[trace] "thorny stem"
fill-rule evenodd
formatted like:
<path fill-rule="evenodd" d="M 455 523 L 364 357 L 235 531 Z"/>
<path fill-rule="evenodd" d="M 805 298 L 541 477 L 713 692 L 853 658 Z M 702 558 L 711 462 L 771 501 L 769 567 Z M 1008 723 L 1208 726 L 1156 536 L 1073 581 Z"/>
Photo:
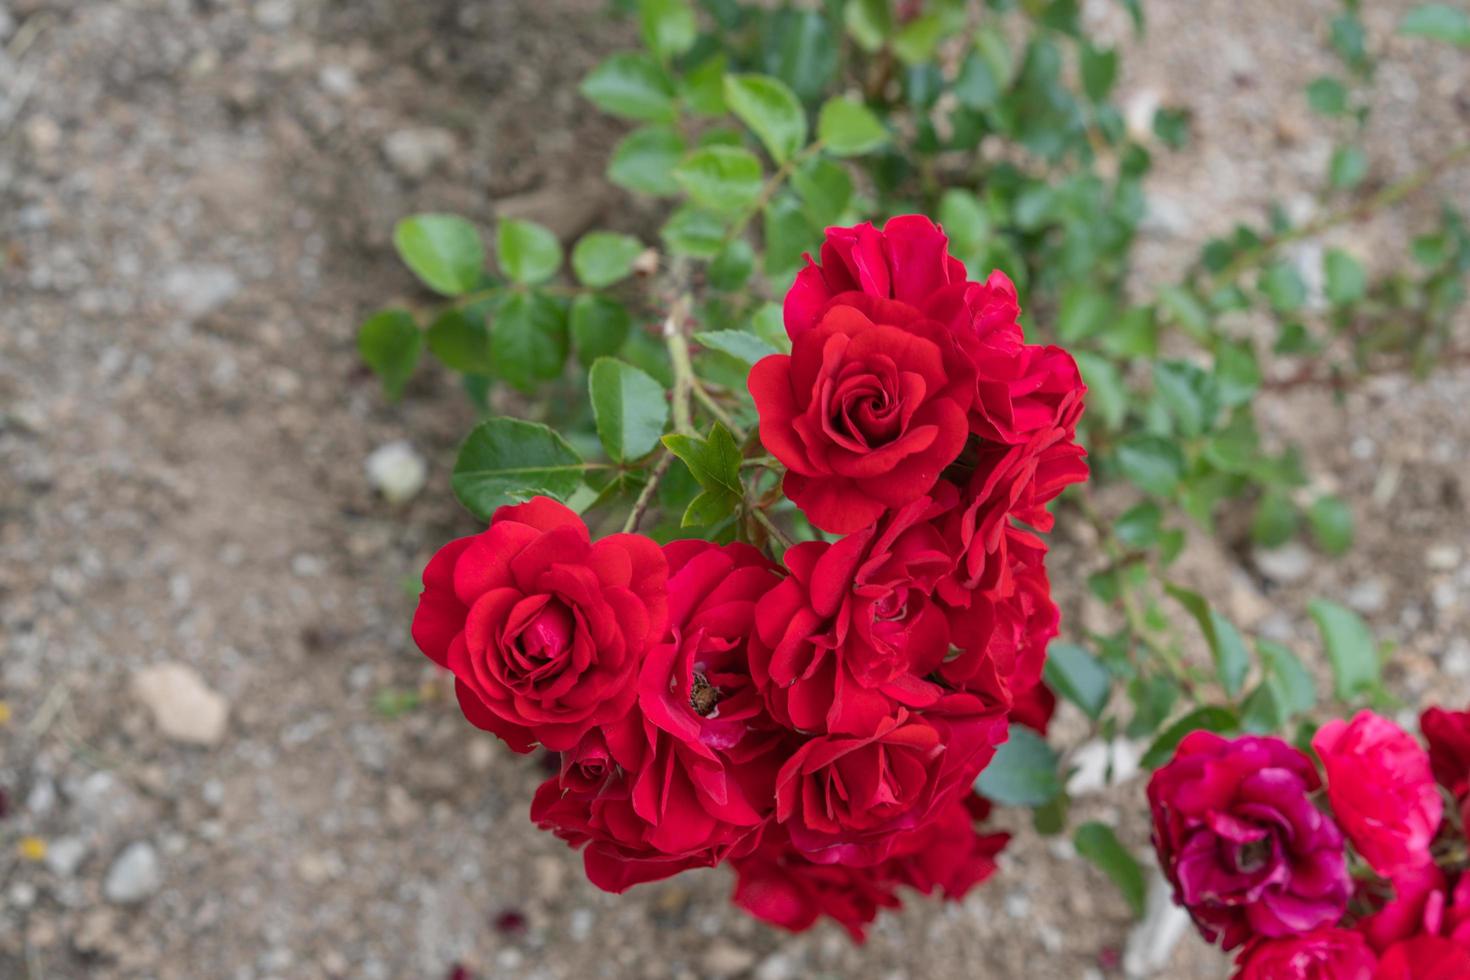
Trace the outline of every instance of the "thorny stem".
<path fill-rule="evenodd" d="M 675 431 L 682 434 L 695 435 L 689 401 L 695 382 L 687 339 L 684 333 L 684 323 L 689 314 L 690 298 L 686 295 L 680 295 L 673 302 L 663 327 L 663 334 L 674 371 L 674 389 L 672 395 L 672 412 Z"/>
<path fill-rule="evenodd" d="M 651 504 L 661 480 L 671 465 L 674 458 L 672 453 L 664 451 L 649 476 L 624 524 L 623 533 L 631 533 L 636 531 L 643 516 Z"/>
<path fill-rule="evenodd" d="M 783 547 L 788 549 L 793 546 L 793 542 L 769 517 L 759 506 L 748 508 L 750 514 L 770 535 L 781 543 Z"/>
<path fill-rule="evenodd" d="M 1231 282 L 1247 269 L 1259 263 L 1280 247 L 1295 241 L 1313 237 L 1331 229 L 1350 222 L 1365 220 L 1381 210 L 1391 206 L 1419 191 L 1446 170 L 1460 162 L 1470 158 L 1470 141 L 1459 145 L 1438 159 L 1362 201 L 1266 239 L 1257 249 L 1240 254 L 1214 278 L 1214 282 L 1222 284 Z"/>

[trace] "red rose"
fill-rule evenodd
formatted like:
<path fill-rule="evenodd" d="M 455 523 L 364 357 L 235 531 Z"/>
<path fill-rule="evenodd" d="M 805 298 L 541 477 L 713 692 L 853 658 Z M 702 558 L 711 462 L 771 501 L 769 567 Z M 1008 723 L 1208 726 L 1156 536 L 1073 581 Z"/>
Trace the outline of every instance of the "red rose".
<path fill-rule="evenodd" d="M 622 533 L 592 543 L 585 525 L 574 512 L 549 498 L 539 497 L 527 503 L 497 509 L 486 532 L 446 544 L 428 564 L 412 632 L 423 653 L 454 674 L 461 707 L 469 721 L 500 736 L 517 752 L 527 752 L 536 741 L 559 751 L 572 748 L 590 728 L 621 718 L 637 697 L 633 682 L 646 649 L 663 635 L 666 623 L 666 561 L 651 539 Z"/>
<path fill-rule="evenodd" d="M 894 892 L 894 884 L 879 878 L 874 869 L 813 863 L 793 848 L 778 828 L 771 828 L 760 848 L 751 855 L 731 860 L 737 878 L 731 901 L 758 919 L 796 933 L 810 928 L 823 914 L 832 918 L 859 944 L 865 941 L 865 930 L 881 908 L 897 908 L 901 904 Z"/>
<path fill-rule="evenodd" d="M 1323 927 L 1298 935 L 1256 941 L 1243 950 L 1236 963 L 1237 970 L 1232 980 L 1372 980 L 1376 966 L 1376 957 L 1361 936 L 1350 930 L 1333 927 Z"/>
<path fill-rule="evenodd" d="M 876 864 L 891 855 L 897 834 L 918 828 L 938 810 L 969 790 L 976 776 L 994 754 L 994 748 L 1004 737 L 1004 715 L 971 713 L 977 702 L 964 704 L 965 712 L 948 716 L 936 711 L 919 718 L 902 709 L 867 736 L 822 736 L 808 741 L 789 758 L 776 780 L 776 818 L 786 829 L 794 846 L 813 861 L 859 866 Z"/>
<path fill-rule="evenodd" d="M 1435 707 L 1426 710 L 1420 717 L 1420 727 L 1427 743 L 1432 771 L 1437 782 L 1451 793 L 1456 800 L 1464 800 L 1470 793 L 1470 712 L 1450 711 Z"/>
<path fill-rule="evenodd" d="M 1278 738 L 1246 736 L 1230 740 L 1204 730 L 1186 735 L 1169 764 L 1153 773 L 1147 791 L 1153 819 L 1153 838 L 1161 869 L 1174 887 L 1175 902 L 1188 910 L 1207 941 L 1222 936 L 1225 949 L 1232 949 L 1253 938 L 1288 936 L 1336 923 L 1345 911 L 1351 890 L 1342 837 L 1331 818 L 1316 808 L 1309 796 L 1320 784 L 1310 758 Z"/>
<path fill-rule="evenodd" d="M 930 498 L 923 498 L 888 516 L 878 525 L 852 533 L 835 543 L 803 542 L 785 552 L 790 576 L 761 599 L 756 612 L 756 635 L 751 642 L 751 670 L 777 720 L 800 731 L 868 734 L 898 706 L 921 707 L 936 703 L 943 689 L 924 678 L 939 668 L 951 647 L 946 613 L 929 598 L 935 583 L 951 569 L 952 561 L 938 529 L 923 520 L 931 510 Z"/>
<path fill-rule="evenodd" d="M 1396 724 L 1372 712 L 1362 710 L 1349 723 L 1337 718 L 1321 727 L 1311 741 L 1325 771 L 1328 796 L 1335 817 L 1361 856 L 1383 877 L 1391 877 L 1431 862 L 1429 846 L 1439 826 L 1443 804 L 1432 776 L 1429 757 L 1422 747 Z"/>
<path fill-rule="evenodd" d="M 1015 700 L 1008 715 L 1012 722 L 1024 725 L 1045 736 L 1057 704 L 1057 697 L 1046 683 L 1037 683 Z"/>
<path fill-rule="evenodd" d="M 997 868 L 995 859 L 1011 837 L 1005 832 L 987 834 L 978 833 L 968 802 L 960 798 L 946 805 L 921 827 L 897 838 L 890 857 L 875 869 L 884 880 L 910 886 L 926 896 L 940 890 L 947 899 L 958 901 L 973 887 L 991 876 Z"/>
<path fill-rule="evenodd" d="M 890 218 L 881 232 L 869 222 L 850 228 L 829 227 L 820 251 L 821 265 L 811 262 L 799 273 L 784 302 L 785 330 L 793 341 L 817 325 L 833 305 L 852 304 L 859 297 L 896 301 L 917 309 L 950 286 L 966 287 L 966 271 L 962 262 L 948 255 L 948 240 L 936 225 L 920 214 Z"/>
<path fill-rule="evenodd" d="M 1355 925 L 1374 949 L 1381 953 L 1396 943 L 1420 934 L 1440 935 L 1444 920 L 1447 884 L 1443 871 L 1431 864 L 1403 871 L 1391 881 L 1392 894 L 1384 898 L 1379 882 L 1365 883 L 1359 890 L 1360 898 L 1376 911 L 1360 919 Z"/>
<path fill-rule="evenodd" d="M 945 328 L 898 304 L 868 305 L 866 311 L 850 306 L 834 306 L 815 327 L 794 337 L 792 355 L 770 355 L 754 365 L 747 381 L 760 418 L 762 444 L 787 467 L 783 490 L 816 527 L 842 535 L 870 525 L 889 509 L 900 507 L 925 494 L 965 445 L 974 382 L 967 361 L 955 353 Z"/>
<path fill-rule="evenodd" d="M 1009 526 L 1002 536 L 1009 543 L 997 550 L 995 562 L 1004 566 L 993 573 L 994 583 L 987 589 L 963 590 L 951 579 L 941 582 L 938 595 L 945 601 L 955 646 L 939 670 L 944 680 L 956 688 L 981 696 L 986 702 L 1008 708 L 1041 681 L 1047 647 L 1059 632 L 1060 613 L 1050 596 L 1050 585 L 1044 565 L 1046 546 L 1038 537 Z"/>
<path fill-rule="evenodd" d="M 745 650 L 756 600 L 780 579 L 777 568 L 753 548 L 738 543 L 722 547 L 703 541 L 680 541 L 665 547 L 670 573 L 669 639 L 649 652 L 638 677 L 638 706 L 620 722 L 590 734 L 564 759 L 562 773 L 541 786 L 532 809 L 533 820 L 577 846 L 588 842 L 585 860 L 588 877 L 600 887 L 614 892 L 691 867 L 714 865 L 741 848 L 754 845 L 753 833 L 770 816 L 784 733 L 774 727 L 748 674 Z"/>
<path fill-rule="evenodd" d="M 1395 945 L 1385 952 L 1380 960 L 1373 980 L 1463 980 L 1470 975 L 1470 951 L 1449 940 L 1434 936 L 1419 936 Z"/>

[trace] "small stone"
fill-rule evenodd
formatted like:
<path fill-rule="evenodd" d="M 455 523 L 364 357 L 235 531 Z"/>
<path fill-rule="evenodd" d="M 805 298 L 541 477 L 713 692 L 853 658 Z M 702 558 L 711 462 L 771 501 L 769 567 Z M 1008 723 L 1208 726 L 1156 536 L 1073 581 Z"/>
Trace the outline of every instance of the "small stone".
<path fill-rule="evenodd" d="M 316 578 L 324 574 L 326 570 L 326 564 L 320 557 L 306 553 L 298 553 L 291 558 L 291 569 L 294 575 L 303 578 Z"/>
<path fill-rule="evenodd" d="M 216 265 L 183 265 L 173 269 L 166 275 L 162 284 L 163 294 L 177 306 L 182 313 L 191 318 L 202 317 L 223 305 L 236 295 L 242 286 L 239 277 L 228 267 Z"/>
<path fill-rule="evenodd" d="M 182 742 L 212 747 L 222 740 L 227 724 L 229 709 L 225 700 L 209 688 L 193 669 L 183 664 L 169 662 L 147 666 L 134 673 L 132 680 L 132 690 L 135 697 L 149 709 L 158 727 L 166 737 Z"/>
<path fill-rule="evenodd" d="M 254 12 L 255 20 L 261 26 L 270 30 L 278 30 L 290 25 L 295 15 L 294 5 L 291 0 L 261 0 L 255 5 Z"/>
<path fill-rule="evenodd" d="M 1451 571 L 1457 568 L 1462 560 L 1462 552 L 1457 546 L 1446 544 L 1436 544 L 1427 549 L 1425 556 L 1426 563 L 1430 569 L 1437 571 Z"/>
<path fill-rule="evenodd" d="M 357 88 L 357 79 L 351 68 L 345 65 L 330 64 L 322 67 L 318 75 L 318 80 L 323 90 L 330 94 L 342 97 L 353 94 Z"/>
<path fill-rule="evenodd" d="M 62 837 L 50 842 L 45 860 L 46 865 L 51 872 L 61 878 L 68 878 L 75 874 L 87 854 L 87 844 L 80 839 L 73 837 Z"/>
<path fill-rule="evenodd" d="M 554 899 L 562 892 L 566 875 L 566 865 L 561 859 L 545 855 L 535 858 L 534 866 L 538 897 L 545 899 Z"/>
<path fill-rule="evenodd" d="M 1345 600 L 1350 607 L 1363 614 L 1374 614 L 1382 611 L 1387 605 L 1387 587 L 1383 579 L 1374 577 L 1355 584 L 1345 593 Z"/>
<path fill-rule="evenodd" d="M 62 136 L 62 131 L 55 121 L 45 116 L 37 116 L 28 121 L 25 127 L 25 136 L 32 150 L 39 155 L 49 154 L 59 146 Z"/>
<path fill-rule="evenodd" d="M 574 942 L 583 942 L 591 935 L 595 921 L 595 913 L 589 908 L 577 908 L 571 913 L 569 929 L 569 934 Z"/>
<path fill-rule="evenodd" d="M 757 968 L 755 974 L 756 980 L 794 980 L 799 974 L 798 966 L 793 957 L 785 952 L 776 952 L 766 957 Z"/>
<path fill-rule="evenodd" d="M 1258 548 L 1252 553 L 1256 566 L 1263 575 L 1279 583 L 1288 584 L 1300 581 L 1310 572 L 1313 562 L 1313 555 L 1304 545 L 1293 541 L 1279 547 L 1270 549 Z"/>
<path fill-rule="evenodd" d="M 103 888 L 104 896 L 113 904 L 134 904 L 144 901 L 156 892 L 162 885 L 162 875 L 155 849 L 148 842 L 135 842 L 127 847 L 112 864 L 107 873 Z"/>
<path fill-rule="evenodd" d="M 404 503 L 416 496 L 425 484 L 427 476 L 427 465 L 423 458 L 408 442 L 400 440 L 382 445 L 372 452 L 366 460 L 366 471 L 371 484 L 391 505 Z"/>
<path fill-rule="evenodd" d="M 388 162 L 401 176 L 417 181 L 427 176 L 439 165 L 450 157 L 456 150 L 455 139 L 449 131 L 435 127 L 418 127 L 395 131 L 387 136 L 381 146 Z"/>
<path fill-rule="evenodd" d="M 17 909 L 28 909 L 35 903 L 37 896 L 37 888 L 28 881 L 19 881 L 12 886 L 9 893 L 10 904 Z"/>
<path fill-rule="evenodd" d="M 707 976 L 714 978 L 726 978 L 736 976 L 750 969 L 755 963 L 755 953 L 724 940 L 716 940 L 708 947 L 701 960 L 702 969 Z"/>

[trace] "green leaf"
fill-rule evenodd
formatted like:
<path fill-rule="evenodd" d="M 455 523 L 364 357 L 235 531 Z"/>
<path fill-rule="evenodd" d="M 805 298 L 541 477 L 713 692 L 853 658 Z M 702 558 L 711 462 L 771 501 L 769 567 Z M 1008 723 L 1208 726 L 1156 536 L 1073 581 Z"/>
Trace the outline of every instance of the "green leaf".
<path fill-rule="evenodd" d="M 716 54 L 684 74 L 680 83 L 681 97 L 693 112 L 706 116 L 717 117 L 725 115 L 727 111 L 723 91 L 723 78 L 728 67 L 728 58 L 723 54 Z"/>
<path fill-rule="evenodd" d="M 902 62 L 911 66 L 918 65 L 931 59 L 939 42 L 945 36 L 945 19 L 938 14 L 927 14 L 915 18 L 904 24 L 892 38 L 892 49 Z"/>
<path fill-rule="evenodd" d="M 831 22 L 818 10 L 796 10 L 785 4 L 762 19 L 762 70 L 784 81 L 803 104 L 814 102 L 833 86 L 838 66 L 839 40 Z"/>
<path fill-rule="evenodd" d="M 1217 396 L 1212 378 L 1197 366 L 1184 361 L 1161 361 L 1154 364 L 1153 373 L 1154 385 L 1176 422 L 1180 433 L 1187 437 L 1198 436 L 1209 427 L 1218 411 Z"/>
<path fill-rule="evenodd" d="M 1154 741 L 1141 759 L 1140 764 L 1143 768 L 1154 769 L 1169 761 L 1180 742 L 1191 732 L 1203 730 L 1229 735 L 1239 730 L 1239 720 L 1234 710 L 1221 706 L 1206 705 L 1195 709 L 1168 726 Z"/>
<path fill-rule="evenodd" d="M 1343 190 L 1352 188 L 1362 181 L 1368 170 L 1368 161 L 1363 151 L 1356 146 L 1348 145 L 1340 147 L 1334 151 L 1329 166 L 1329 179 L 1332 186 L 1337 189 Z"/>
<path fill-rule="evenodd" d="M 754 270 L 755 257 L 753 247 L 743 238 L 737 238 L 727 244 L 711 262 L 707 271 L 709 282 L 712 288 L 722 291 L 734 291 L 744 286 Z"/>
<path fill-rule="evenodd" d="M 953 188 L 945 191 L 939 202 L 938 213 L 939 222 L 950 239 L 951 251 L 969 264 L 973 262 L 991 234 L 992 229 L 989 217 L 977 197 L 969 191 Z M 973 276 L 981 275 L 981 270 L 971 268 L 969 273 Z"/>
<path fill-rule="evenodd" d="M 1351 255 L 1339 249 L 1330 249 L 1324 255 L 1325 290 L 1327 298 L 1335 305 L 1342 306 L 1350 305 L 1362 299 L 1366 293 L 1366 276 L 1362 265 Z"/>
<path fill-rule="evenodd" d="M 1257 639 L 1256 647 L 1266 675 L 1266 680 L 1287 717 L 1307 712 L 1315 706 L 1316 698 L 1315 681 L 1300 660 L 1289 648 L 1269 640 Z"/>
<path fill-rule="evenodd" d="M 1376 643 L 1370 630 L 1360 617 L 1348 609 L 1328 601 L 1318 599 L 1308 603 L 1308 611 L 1320 631 L 1333 673 L 1335 694 L 1340 701 L 1348 701 L 1357 695 L 1369 692 L 1378 687 L 1381 668 Z"/>
<path fill-rule="evenodd" d="M 669 408 L 663 387 L 645 372 L 624 362 L 605 357 L 597 360 L 589 372 L 589 393 L 599 437 L 612 460 L 623 463 L 642 458 L 656 447 L 668 420 Z"/>
<path fill-rule="evenodd" d="M 422 336 L 412 316 L 402 310 L 383 310 L 372 315 L 360 325 L 357 340 L 360 356 L 381 380 L 387 397 L 395 401 L 399 398 L 420 357 L 422 344 Z"/>
<path fill-rule="evenodd" d="M 451 309 L 439 316 L 428 329 L 426 338 L 429 349 L 437 359 L 452 370 L 468 373 L 488 374 L 491 366 L 488 332 L 481 318 L 473 317 L 458 309 Z"/>
<path fill-rule="evenodd" d="M 1210 324 L 1209 312 L 1194 294 L 1181 286 L 1169 286 L 1160 291 L 1159 296 L 1160 303 L 1185 330 L 1197 338 L 1207 337 Z"/>
<path fill-rule="evenodd" d="M 1170 148 L 1177 150 L 1181 149 L 1188 143 L 1192 115 L 1187 109 L 1166 107 L 1158 110 L 1154 116 L 1152 126 L 1155 135 Z"/>
<path fill-rule="evenodd" d="M 579 281 L 589 287 L 596 289 L 614 284 L 631 274 L 634 262 L 643 250 L 642 244 L 633 236 L 603 231 L 594 231 L 582 237 L 572 251 L 572 267 Z"/>
<path fill-rule="evenodd" d="M 663 443 L 671 452 L 685 463 L 703 492 L 691 502 L 683 517 L 683 526 L 710 526 L 734 511 L 743 496 L 743 489 L 739 477 L 741 458 L 739 447 L 730 432 L 716 421 L 707 438 L 682 434 L 671 434 L 663 437 Z"/>
<path fill-rule="evenodd" d="M 765 357 L 779 352 L 764 340 L 754 334 L 738 330 L 720 330 L 693 333 L 693 337 L 698 343 L 736 358 L 748 364 L 753 364 Z"/>
<path fill-rule="evenodd" d="M 1279 490 L 1269 490 L 1262 497 L 1257 506 L 1251 529 L 1253 541 L 1266 548 L 1280 547 L 1296 534 L 1299 524 L 1297 511 L 1288 494 Z"/>
<path fill-rule="evenodd" d="M 1044 671 L 1046 683 L 1059 695 L 1075 704 L 1094 721 L 1099 718 L 1108 701 L 1112 679 L 1106 668 L 1082 647 L 1072 644 L 1053 642 L 1048 649 Z"/>
<path fill-rule="evenodd" d="M 817 250 L 821 241 L 820 231 L 807 218 L 803 207 L 794 194 L 780 193 L 764 210 L 763 233 L 765 248 L 764 270 L 768 276 L 783 277 L 793 272 L 801 262 L 803 253 Z"/>
<path fill-rule="evenodd" d="M 783 164 L 805 144 L 807 133 L 806 117 L 796 97 L 784 83 L 770 76 L 751 74 L 725 76 L 725 99 L 732 112 L 755 132 L 777 164 Z"/>
<path fill-rule="evenodd" d="M 1330 25 L 1330 38 L 1333 46 L 1345 63 L 1360 72 L 1365 70 L 1368 64 L 1365 29 L 1353 10 L 1349 9 L 1333 19 Z"/>
<path fill-rule="evenodd" d="M 625 52 L 612 55 L 591 72 L 581 83 L 580 92 L 605 112 L 636 120 L 654 122 L 672 122 L 675 118 L 674 87 L 668 76 L 652 58 L 640 53 Z"/>
<path fill-rule="evenodd" d="M 1011 724 L 1007 741 L 1000 745 L 991 761 L 980 774 L 976 782 L 976 790 L 996 803 L 1012 806 L 1042 806 L 1061 794 L 1062 782 L 1058 772 L 1058 757 L 1040 736 L 1024 726 Z"/>
<path fill-rule="evenodd" d="M 1099 334 L 1107 328 L 1114 317 L 1115 311 L 1110 297 L 1101 291 L 1083 285 L 1067 289 L 1063 296 L 1057 323 L 1057 335 L 1066 344 Z"/>
<path fill-rule="evenodd" d="M 499 265 L 508 277 L 519 283 L 531 285 L 543 282 L 555 275 L 562 261 L 562 249 L 555 235 L 548 229 L 536 223 L 514 219 L 502 219 L 497 230 L 497 249 Z"/>
<path fill-rule="evenodd" d="M 847 0 L 844 10 L 844 23 L 848 32 L 862 49 L 874 53 L 883 46 L 893 28 L 889 0 Z"/>
<path fill-rule="evenodd" d="M 724 221 L 718 216 L 700 209 L 692 204 L 686 204 L 672 214 L 661 230 L 661 235 L 669 249 L 677 254 L 703 259 L 710 259 L 719 254 L 725 244 L 726 228 Z"/>
<path fill-rule="evenodd" d="M 853 194 L 853 184 L 845 168 L 826 159 L 816 158 L 806 163 L 791 175 L 792 185 L 801 199 L 805 215 L 814 227 L 823 227 L 837 223 L 847 208 Z"/>
<path fill-rule="evenodd" d="M 638 9 L 643 36 L 647 47 L 662 58 L 667 59 L 681 55 L 692 47 L 696 38 L 696 27 L 693 9 L 687 0 L 638 0 Z"/>
<path fill-rule="evenodd" d="M 1259 287 L 1277 313 L 1289 313 L 1302 307 L 1307 297 L 1307 288 L 1295 266 L 1286 262 L 1274 262 L 1261 273 Z"/>
<path fill-rule="evenodd" d="M 1400 22 L 1399 33 L 1404 35 L 1426 37 L 1465 47 L 1470 47 L 1470 11 L 1443 3 L 1433 3 L 1422 5 L 1410 11 Z"/>
<path fill-rule="evenodd" d="M 1277 698 L 1275 690 L 1268 683 L 1262 683 L 1249 693 L 1243 701 L 1241 707 L 1241 727 L 1244 732 L 1255 734 L 1265 734 L 1280 730 L 1287 722 L 1287 714 L 1284 707 Z"/>
<path fill-rule="evenodd" d="M 841 97 L 833 97 L 822 105 L 818 123 L 818 136 L 827 151 L 838 156 L 852 156 L 867 153 L 885 144 L 890 137 L 876 115 L 861 102 Z"/>
<path fill-rule="evenodd" d="M 965 57 L 953 87 L 954 94 L 962 106 L 978 112 L 992 108 L 996 105 L 1003 90 L 1002 80 L 998 77 L 993 64 L 978 50 L 972 50 Z"/>
<path fill-rule="evenodd" d="M 674 169 L 674 178 L 696 204 L 711 211 L 730 214 L 738 214 L 750 208 L 759 197 L 762 189 L 762 171 L 760 162 L 752 153 L 742 148 L 719 145 L 697 150 Z"/>
<path fill-rule="evenodd" d="M 1218 676 L 1227 695 L 1233 698 L 1240 692 L 1249 666 L 1249 657 L 1242 637 L 1233 624 L 1216 610 L 1198 593 L 1169 584 L 1165 591 L 1184 607 L 1197 622 L 1208 644 Z"/>
<path fill-rule="evenodd" d="M 1348 93 L 1346 87 L 1337 79 L 1328 76 L 1324 76 L 1316 79 L 1308 85 L 1306 92 L 1309 104 L 1313 110 L 1321 114 L 1330 116 L 1343 114 L 1348 109 Z"/>
<path fill-rule="evenodd" d="M 1134 714 L 1125 731 L 1132 739 L 1152 735 L 1167 718 L 1180 692 L 1176 683 L 1168 675 L 1158 674 L 1146 677 L 1142 676 L 1133 678 L 1128 685 L 1128 696 L 1134 707 Z"/>
<path fill-rule="evenodd" d="M 1130 396 L 1117 367 L 1110 361 L 1094 352 L 1078 349 L 1073 353 L 1088 389 L 1086 401 L 1089 412 L 1097 414 L 1109 430 L 1117 430 L 1125 419 Z"/>
<path fill-rule="evenodd" d="M 1323 495 L 1314 502 L 1308 513 L 1309 520 L 1314 540 L 1323 551 L 1332 556 L 1342 555 L 1351 548 L 1354 534 L 1354 525 L 1352 512 L 1344 501 L 1334 495 Z"/>
<path fill-rule="evenodd" d="M 1084 42 L 1081 47 L 1080 67 L 1085 92 L 1095 104 L 1106 100 L 1116 80 L 1118 65 L 1118 56 L 1116 50 L 1095 48 L 1090 44 Z"/>
<path fill-rule="evenodd" d="M 571 334 L 581 363 L 589 367 L 597 358 L 617 353 L 627 339 L 632 323 L 631 315 L 623 305 L 609 298 L 593 294 L 583 294 L 572 303 L 570 315 Z"/>
<path fill-rule="evenodd" d="M 673 177 L 674 167 L 684 155 L 686 146 L 680 135 L 668 127 L 654 126 L 636 130 L 623 139 L 615 149 L 608 166 L 608 178 L 615 184 L 638 193 L 665 196 L 677 193 L 679 188 Z"/>
<path fill-rule="evenodd" d="M 1074 842 L 1077 852 L 1105 873 L 1120 890 L 1136 918 L 1144 914 L 1146 894 L 1145 876 L 1140 864 L 1120 842 L 1111 828 L 1104 824 L 1094 821 L 1082 824 L 1074 833 Z"/>
<path fill-rule="evenodd" d="M 533 390 L 537 382 L 555 379 L 560 375 L 568 352 L 566 312 L 562 305 L 551 297 L 536 293 L 526 294 L 518 293 L 512 295 L 501 305 L 491 331 L 491 351 L 495 374 L 524 391 Z"/>
<path fill-rule="evenodd" d="M 524 501 L 540 493 L 563 501 L 582 485 L 585 466 L 577 452 L 557 434 L 546 426 L 510 418 L 491 418 L 474 428 L 461 446 L 451 478 L 452 489 L 461 503 L 481 520 L 488 521 L 497 507 Z"/>
<path fill-rule="evenodd" d="M 1262 379 L 1261 371 L 1253 349 L 1247 341 L 1237 343 L 1221 342 L 1216 351 L 1214 368 L 1215 388 L 1221 403 L 1229 409 L 1245 404 L 1252 400 L 1259 389 Z"/>
<path fill-rule="evenodd" d="M 444 214 L 422 214 L 400 220 L 395 227 L 393 238 L 397 253 L 419 279 L 432 290 L 446 296 L 458 296 L 472 291 L 479 283 L 485 266 L 486 252 L 478 232 L 472 224 L 459 216 Z"/>
<path fill-rule="evenodd" d="M 1185 461 L 1177 445 L 1159 436 L 1145 435 L 1133 435 L 1118 446 L 1117 455 L 1118 463 L 1125 477 L 1146 492 L 1162 497 L 1169 497 L 1178 486 L 1184 472 Z"/>

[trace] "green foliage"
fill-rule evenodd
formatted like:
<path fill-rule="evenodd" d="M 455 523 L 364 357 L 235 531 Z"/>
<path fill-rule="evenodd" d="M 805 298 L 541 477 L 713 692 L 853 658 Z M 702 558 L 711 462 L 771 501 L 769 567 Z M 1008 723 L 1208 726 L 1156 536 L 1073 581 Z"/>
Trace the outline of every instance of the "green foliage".
<path fill-rule="evenodd" d="M 424 214 L 402 220 L 395 227 L 393 238 L 399 256 L 424 284 L 434 291 L 447 296 L 458 296 L 472 291 L 481 280 L 486 260 L 484 245 L 474 226 L 464 219 L 453 215 L 437 214 Z"/>
<path fill-rule="evenodd" d="M 1136 917 L 1143 916 L 1146 895 L 1146 883 L 1142 867 L 1134 856 L 1122 845 L 1111 828 L 1096 821 L 1083 824 L 1077 828 L 1073 839 L 1077 852 L 1105 873 L 1119 889 Z"/>
<path fill-rule="evenodd" d="M 1062 781 L 1058 771 L 1059 758 L 1042 738 L 1027 727 L 1011 724 L 1007 741 L 998 748 L 993 759 L 981 773 L 976 784 L 977 791 L 997 803 L 1016 806 L 1043 806 L 1062 793 Z"/>
<path fill-rule="evenodd" d="M 401 310 L 386 310 L 369 317 L 358 330 L 358 350 L 363 359 L 380 378 L 387 396 L 393 401 L 399 398 L 420 357 L 423 339 L 411 315 Z"/>
<path fill-rule="evenodd" d="M 1320 632 L 1325 650 L 1333 671 L 1335 694 L 1340 699 L 1346 701 L 1357 695 L 1370 693 L 1379 686 L 1381 667 L 1376 644 L 1366 624 L 1351 610 L 1326 600 L 1315 600 L 1309 604 L 1309 611 Z"/>
<path fill-rule="evenodd" d="M 565 501 L 581 485 L 586 467 L 579 455 L 563 438 L 546 426 L 510 418 L 492 418 L 481 423 L 473 429 L 460 448 L 451 479 L 451 485 L 460 502 L 481 520 L 488 521 L 496 508 L 542 495 Z"/>
<path fill-rule="evenodd" d="M 807 118 L 797 98 L 785 84 L 773 77 L 757 75 L 730 75 L 725 78 L 725 99 L 732 112 L 756 134 L 777 164 L 783 164 L 798 152 L 805 143 L 807 134 Z"/>
<path fill-rule="evenodd" d="M 577 278 L 583 285 L 595 289 L 603 288 L 614 284 L 631 274 L 634 262 L 642 251 L 642 243 L 630 236 L 608 232 L 592 232 L 580 238 L 572 254 L 572 266 Z"/>
<path fill-rule="evenodd" d="M 1405 15 L 1399 26 L 1399 33 L 1406 35 L 1425 37 L 1465 47 L 1470 47 L 1470 11 L 1444 3 L 1432 3 L 1418 6 Z"/>
<path fill-rule="evenodd" d="M 532 285 L 544 282 L 556 274 L 562 260 L 562 249 L 555 235 L 543 226 L 531 222 L 507 219 L 500 222 L 497 237 L 497 255 L 500 268 L 512 280 L 521 284 Z"/>
<path fill-rule="evenodd" d="M 667 423 L 669 414 L 663 387 L 645 372 L 624 362 L 605 357 L 597 360 L 589 370 L 589 394 L 599 436 L 610 458 L 620 463 L 644 457 L 656 447 Z"/>

